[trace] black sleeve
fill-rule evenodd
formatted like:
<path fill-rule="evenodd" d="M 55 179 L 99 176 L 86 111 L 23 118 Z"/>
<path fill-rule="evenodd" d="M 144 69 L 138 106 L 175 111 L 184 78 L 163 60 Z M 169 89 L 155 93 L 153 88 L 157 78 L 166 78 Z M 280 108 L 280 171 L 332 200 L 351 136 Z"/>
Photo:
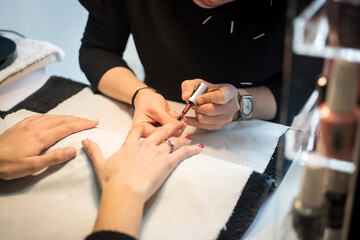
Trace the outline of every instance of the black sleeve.
<path fill-rule="evenodd" d="M 89 12 L 89 16 L 83 37 L 79 53 L 79 61 L 81 70 L 83 71 L 90 82 L 93 90 L 96 91 L 99 81 L 105 72 L 114 67 L 120 66 L 129 68 L 123 58 L 123 54 L 130 34 L 130 30 L 123 1 L 111 0 L 80 0 L 80 2 Z"/>
<path fill-rule="evenodd" d="M 274 119 L 271 119 L 275 122 L 279 122 L 279 114 L 281 106 L 282 85 L 282 73 L 280 72 L 276 74 L 268 79 L 264 84 L 264 86 L 268 87 L 274 96 L 276 101 L 277 111 Z"/>
<path fill-rule="evenodd" d="M 110 231 L 98 231 L 100 232 L 95 232 L 88 236 L 87 236 L 85 240 L 136 240 L 135 238 L 126 234 L 118 232 Z"/>

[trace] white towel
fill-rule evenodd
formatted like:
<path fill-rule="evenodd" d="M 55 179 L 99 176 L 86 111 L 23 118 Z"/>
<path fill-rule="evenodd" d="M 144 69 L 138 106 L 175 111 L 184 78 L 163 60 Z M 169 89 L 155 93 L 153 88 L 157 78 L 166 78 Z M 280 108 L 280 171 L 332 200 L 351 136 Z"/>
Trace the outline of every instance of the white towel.
<path fill-rule="evenodd" d="M 276 146 L 279 137 L 287 130 L 287 126 L 257 120 L 229 124 L 222 129 L 213 132 L 187 127 L 184 135 L 189 134 L 193 137 L 193 144 L 202 143 L 206 146 L 203 152 L 186 160 L 179 165 L 159 191 L 146 205 L 140 239 L 145 240 L 161 239 L 184 240 L 215 239 L 229 218 L 253 170 L 261 172 L 265 169 Z M 49 168 L 44 174 L 7 182 L 0 182 L 0 216 L 6 216 L 0 220 L 0 239 L 83 239 L 89 234 L 94 223 L 100 198 L 96 179 L 91 163 L 81 148 L 81 139 L 90 138 L 98 142 L 107 157 L 119 147 L 132 124 L 132 110 L 130 106 L 91 92 L 88 87 L 49 111 L 50 114 L 71 114 L 92 119 L 96 118 L 100 120 L 98 128 L 74 134 L 60 141 L 50 149 L 73 145 L 78 151 L 78 156 L 70 162 Z M 23 110 L 7 115 L 5 121 L 8 128 L 24 118 L 35 113 Z M 184 105 L 179 103 L 169 102 L 172 109 L 181 111 Z"/>
<path fill-rule="evenodd" d="M 16 44 L 16 50 L 17 56 L 15 60 L 11 65 L 0 71 L 0 85 L 1 87 L 44 67 L 45 66 L 55 61 L 60 61 L 66 56 L 63 50 L 51 43 L 43 41 L 23 38 L 17 38 L 12 40 L 14 40 Z"/>

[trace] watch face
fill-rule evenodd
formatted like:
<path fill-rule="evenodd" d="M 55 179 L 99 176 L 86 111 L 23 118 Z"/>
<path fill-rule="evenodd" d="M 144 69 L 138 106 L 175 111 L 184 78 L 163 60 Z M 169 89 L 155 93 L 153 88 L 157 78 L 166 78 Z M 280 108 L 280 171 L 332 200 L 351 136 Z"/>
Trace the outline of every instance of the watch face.
<path fill-rule="evenodd" d="M 252 103 L 250 99 L 245 99 L 243 106 L 243 114 L 247 115 L 251 114 L 252 110 Z"/>
<path fill-rule="evenodd" d="M 246 119 L 246 118 L 250 118 L 252 114 L 253 110 L 253 102 L 251 96 L 243 96 L 241 109 L 241 113 L 242 117 Z"/>

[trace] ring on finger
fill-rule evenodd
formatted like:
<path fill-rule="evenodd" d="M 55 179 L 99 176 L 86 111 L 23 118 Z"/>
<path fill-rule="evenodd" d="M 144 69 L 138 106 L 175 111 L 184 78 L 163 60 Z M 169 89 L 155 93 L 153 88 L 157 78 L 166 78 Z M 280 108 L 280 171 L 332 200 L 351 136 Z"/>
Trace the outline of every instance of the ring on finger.
<path fill-rule="evenodd" d="M 163 142 L 169 145 L 170 149 L 170 153 L 172 153 L 174 149 L 174 144 L 171 140 L 167 139 L 166 139 L 164 140 L 163 141 Z"/>

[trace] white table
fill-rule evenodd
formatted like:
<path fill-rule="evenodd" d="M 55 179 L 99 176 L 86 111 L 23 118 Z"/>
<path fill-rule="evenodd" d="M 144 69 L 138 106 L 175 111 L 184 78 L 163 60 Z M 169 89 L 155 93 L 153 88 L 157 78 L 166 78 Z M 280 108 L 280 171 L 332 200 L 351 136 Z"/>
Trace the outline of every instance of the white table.
<path fill-rule="evenodd" d="M 302 166 L 296 163 L 291 166 L 282 183 L 268 199 L 260 209 L 257 216 L 245 235 L 243 239 L 280 239 L 281 232 L 286 224 L 284 220 L 291 207 L 292 202 L 298 191 L 300 186 Z M 116 131 L 126 133 L 131 126 L 132 116 L 131 108 L 124 104 L 114 103 L 110 100 L 105 100 L 120 109 L 121 117 L 117 117 L 100 119 L 105 129 L 112 131 Z M 46 81 L 47 77 L 39 72 L 27 77 L 29 78 L 22 81 L 25 83 L 16 85 L 16 91 L 21 92 L 28 90 L 29 85 L 25 82 L 39 82 L 38 86 L 40 86 Z M 216 148 L 207 149 L 204 153 L 217 157 L 226 153 L 226 157 L 230 159 L 237 157 L 236 147 L 232 145 L 232 150 Z M 189 127 L 186 131 L 189 133 L 200 133 L 198 139 L 206 139 L 206 131 L 199 130 Z M 77 115 L 87 117 L 99 117 L 95 114 L 90 112 L 86 112 L 86 108 L 79 103 L 78 109 L 84 108 L 84 112 L 79 111 Z M 7 95 L 6 99 L 14 105 L 14 102 L 19 101 L 19 96 L 16 94 Z M 182 110 L 183 104 L 170 102 L 171 107 L 179 112 Z M 261 166 L 257 166 L 255 162 L 250 166 L 261 172 Z M 21 194 L 26 194 L 26 188 L 20 189 Z M 2 219 L 9 217 L 7 216 L 1 216 Z M 230 153 L 233 149 L 235 154 Z M 121 128 L 119 125 L 119 121 L 121 121 Z M 15 194 L 10 192 L 9 196 Z M 1 96 L 1 87 L 0 89 L 0 98 Z M 230 142 L 227 146 L 231 146 Z M 230 126 L 230 129 L 234 126 Z M 217 134 L 216 132 L 211 134 Z M 37 89 L 38 87 L 33 88 Z"/>

